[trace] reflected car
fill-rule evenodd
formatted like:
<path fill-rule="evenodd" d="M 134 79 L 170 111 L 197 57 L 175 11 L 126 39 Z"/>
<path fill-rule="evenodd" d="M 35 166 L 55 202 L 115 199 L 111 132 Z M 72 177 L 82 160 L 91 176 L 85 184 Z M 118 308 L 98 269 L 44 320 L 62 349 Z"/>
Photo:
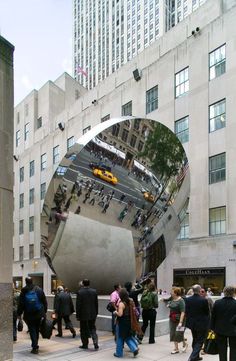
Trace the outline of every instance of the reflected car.
<path fill-rule="evenodd" d="M 112 173 L 108 171 L 95 168 L 93 171 L 93 175 L 100 178 L 101 179 L 109 183 L 113 183 L 111 184 L 116 185 L 118 182 L 118 180 Z"/>
<path fill-rule="evenodd" d="M 154 197 L 152 194 L 153 193 L 148 192 L 144 192 L 143 195 L 143 196 L 147 202 L 148 201 L 154 203 L 155 198 Z"/>
<path fill-rule="evenodd" d="M 111 172 L 111 167 L 110 167 L 103 163 L 100 164 L 91 162 L 89 165 L 89 166 L 92 170 L 97 169 L 99 169 L 105 171 Z"/>

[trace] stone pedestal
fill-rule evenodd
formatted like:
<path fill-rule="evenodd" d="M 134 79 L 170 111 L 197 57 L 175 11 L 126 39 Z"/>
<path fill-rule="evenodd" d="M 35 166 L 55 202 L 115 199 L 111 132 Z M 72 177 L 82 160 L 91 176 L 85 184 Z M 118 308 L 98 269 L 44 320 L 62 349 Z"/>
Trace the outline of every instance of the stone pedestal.
<path fill-rule="evenodd" d="M 14 109 L 13 100 L 13 55 L 14 47 L 8 42 L 0 36 L 0 326 L 0 361 L 12 359 L 12 341 L 13 337 L 12 328 L 12 251 L 13 227 L 13 130 L 14 120 L 13 113 Z"/>

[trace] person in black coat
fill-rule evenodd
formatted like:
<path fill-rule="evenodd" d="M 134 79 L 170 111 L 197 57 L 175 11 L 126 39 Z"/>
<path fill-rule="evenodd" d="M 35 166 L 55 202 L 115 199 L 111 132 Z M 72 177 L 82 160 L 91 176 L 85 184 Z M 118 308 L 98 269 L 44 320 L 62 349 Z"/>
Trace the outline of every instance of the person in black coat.
<path fill-rule="evenodd" d="M 26 282 L 26 286 L 22 288 L 21 293 L 19 298 L 19 302 L 17 310 L 17 315 L 20 320 L 22 313 L 24 313 L 23 319 L 26 323 L 28 327 L 31 339 L 32 344 L 32 348 L 31 353 L 38 354 L 38 350 L 39 348 L 38 344 L 39 334 L 39 330 L 42 318 L 45 318 L 47 310 L 47 302 L 46 297 L 43 291 L 40 287 L 34 285 L 31 277 L 26 277 L 25 282 Z"/>
<path fill-rule="evenodd" d="M 98 345 L 98 339 L 96 331 L 96 328 L 95 324 L 98 312 L 98 300 L 97 293 L 95 289 L 90 288 L 90 282 L 87 278 L 82 281 L 82 288 L 78 291 L 77 295 L 76 304 L 76 316 L 80 323 L 80 328 L 82 345 L 79 347 L 83 349 L 88 349 L 88 344 L 90 335 L 91 335 L 94 345 L 95 350 L 98 350 L 99 346 Z"/>
<path fill-rule="evenodd" d="M 55 312 L 57 315 L 58 335 L 57 333 L 56 337 L 62 337 L 62 319 L 64 319 L 65 324 L 67 328 L 72 332 L 73 338 L 76 336 L 76 332 L 70 319 L 70 315 L 74 313 L 74 307 L 72 299 L 70 294 L 64 291 L 63 287 L 59 286 L 57 289 L 58 292 L 55 298 L 54 306 Z"/>
<path fill-rule="evenodd" d="M 209 324 L 209 310 L 208 301 L 204 298 L 200 296 L 201 285 L 194 285 L 192 287 L 194 295 L 187 297 L 185 302 L 186 306 L 185 310 L 186 316 L 186 327 L 191 329 L 193 341 L 192 342 L 192 352 L 190 356 L 188 361 L 197 361 L 203 359 L 199 355 L 205 339 L 208 330 Z"/>
<path fill-rule="evenodd" d="M 231 286 L 226 286 L 223 291 L 225 293 L 223 298 L 215 301 L 212 312 L 211 323 L 211 329 L 216 333 L 216 337 L 219 353 L 219 361 L 227 361 L 227 344 L 229 340 L 230 356 L 229 361 L 236 361 L 236 322 L 234 322 L 236 315 L 236 300 L 234 299 L 235 295 L 235 288 Z"/>

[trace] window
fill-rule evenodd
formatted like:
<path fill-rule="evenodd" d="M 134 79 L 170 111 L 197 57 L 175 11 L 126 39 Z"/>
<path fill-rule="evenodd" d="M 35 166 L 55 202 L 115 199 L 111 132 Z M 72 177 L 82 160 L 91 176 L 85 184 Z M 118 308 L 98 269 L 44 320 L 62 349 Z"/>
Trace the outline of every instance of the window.
<path fill-rule="evenodd" d="M 129 134 L 128 130 L 124 129 L 123 130 L 122 135 L 122 139 L 125 143 L 127 141 L 128 135 Z"/>
<path fill-rule="evenodd" d="M 29 136 L 29 123 L 26 123 L 24 129 L 24 139 L 26 142 Z"/>
<path fill-rule="evenodd" d="M 29 170 L 29 175 L 30 177 L 34 176 L 35 172 L 35 164 L 33 159 L 30 163 Z"/>
<path fill-rule="evenodd" d="M 24 193 L 21 193 L 19 199 L 19 208 L 23 208 L 24 206 Z"/>
<path fill-rule="evenodd" d="M 140 119 L 135 119 L 134 122 L 134 129 L 138 131 L 140 127 Z"/>
<path fill-rule="evenodd" d="M 180 225 L 180 232 L 178 236 L 178 239 L 185 239 L 189 238 L 189 214 L 186 214 Z"/>
<path fill-rule="evenodd" d="M 209 234 L 212 235 L 216 235 L 225 234 L 226 232 L 226 208 L 225 206 L 223 207 L 213 208 L 209 210 Z"/>
<path fill-rule="evenodd" d="M 119 135 L 120 125 L 121 124 L 114 124 L 112 127 L 112 135 L 117 137 Z"/>
<path fill-rule="evenodd" d="M 226 100 L 224 99 L 212 105 L 210 105 L 209 110 L 209 132 L 213 132 L 214 131 L 222 128 L 225 127 L 226 123 Z"/>
<path fill-rule="evenodd" d="M 20 182 L 23 182 L 24 180 L 24 167 L 21 167 L 19 171 L 19 174 Z"/>
<path fill-rule="evenodd" d="M 34 230 L 34 216 L 30 216 L 32 217 L 29 217 L 29 232 L 33 232 Z"/>
<path fill-rule="evenodd" d="M 41 128 L 42 126 L 42 117 L 39 117 L 37 120 L 37 129 Z"/>
<path fill-rule="evenodd" d="M 58 145 L 54 147 L 53 150 L 53 164 L 59 163 L 59 145 Z"/>
<path fill-rule="evenodd" d="M 143 148 L 144 144 L 144 142 L 140 141 L 139 142 L 138 147 L 138 151 L 141 152 Z"/>
<path fill-rule="evenodd" d="M 29 112 L 29 108 L 28 104 L 25 104 L 24 109 L 25 107 L 25 117 L 27 117 Z"/>
<path fill-rule="evenodd" d="M 221 154 L 216 155 L 209 158 L 209 183 L 211 184 L 216 183 L 222 181 L 224 181 L 226 176 L 226 157 L 225 153 L 221 153 Z"/>
<path fill-rule="evenodd" d="M 42 183 L 40 189 L 40 198 L 42 201 L 45 197 L 46 191 L 46 183 Z"/>
<path fill-rule="evenodd" d="M 24 220 L 20 220 L 19 223 L 19 235 L 22 235 L 24 232 Z"/>
<path fill-rule="evenodd" d="M 69 150 L 74 144 L 74 136 L 73 136 L 67 139 L 67 150 Z"/>
<path fill-rule="evenodd" d="M 46 167 L 46 153 L 45 153 L 41 155 L 41 171 L 43 171 Z"/>
<path fill-rule="evenodd" d="M 216 49 L 209 54 L 209 76 L 210 80 L 211 80 L 225 73 L 226 69 L 226 48 L 225 44 L 220 47 Z"/>
<path fill-rule="evenodd" d="M 131 101 L 127 103 L 122 106 L 122 116 L 131 116 L 132 114 L 132 101 Z"/>
<path fill-rule="evenodd" d="M 90 129 L 91 131 L 91 126 L 89 126 L 83 129 L 83 134 L 86 134 Z"/>
<path fill-rule="evenodd" d="M 180 119 L 175 122 L 175 133 L 179 139 L 181 143 L 184 143 L 189 141 L 189 117 L 187 116 L 185 117 Z"/>
<path fill-rule="evenodd" d="M 107 115 L 101 118 L 101 122 L 104 122 L 110 119 L 110 114 Z"/>
<path fill-rule="evenodd" d="M 24 257 L 24 248 L 25 247 L 21 246 L 19 248 L 19 261 L 23 261 Z"/>
<path fill-rule="evenodd" d="M 20 130 L 16 131 L 16 147 L 18 147 L 20 143 Z"/>
<path fill-rule="evenodd" d="M 189 69 L 188 67 L 175 74 L 175 97 L 177 98 L 181 96 L 189 91 Z"/>
<path fill-rule="evenodd" d="M 146 91 L 146 114 L 147 114 L 153 111 L 158 108 L 158 86 L 156 86 Z"/>
<path fill-rule="evenodd" d="M 29 190 L 29 204 L 33 204 L 34 202 L 34 188 L 33 188 Z"/>
<path fill-rule="evenodd" d="M 29 259 L 33 259 L 34 257 L 34 246 L 35 245 L 31 244 L 29 246 Z"/>
<path fill-rule="evenodd" d="M 130 146 L 135 147 L 136 142 L 137 138 L 134 134 L 133 136 L 132 134 L 130 142 Z"/>

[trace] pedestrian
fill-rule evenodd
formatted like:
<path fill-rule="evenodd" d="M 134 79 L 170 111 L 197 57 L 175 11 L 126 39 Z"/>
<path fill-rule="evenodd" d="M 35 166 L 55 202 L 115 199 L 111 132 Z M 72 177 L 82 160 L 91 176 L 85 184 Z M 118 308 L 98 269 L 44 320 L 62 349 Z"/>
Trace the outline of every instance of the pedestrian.
<path fill-rule="evenodd" d="M 76 332 L 74 328 L 70 319 L 70 315 L 74 313 L 74 307 L 72 299 L 70 293 L 64 291 L 64 289 L 62 286 L 58 286 L 57 291 L 58 291 L 58 295 L 55 299 L 55 306 L 54 306 L 57 317 L 58 334 L 56 334 L 56 337 L 63 337 L 62 330 L 62 319 L 63 319 L 67 328 L 71 331 L 73 338 L 75 338 L 76 334 Z"/>
<path fill-rule="evenodd" d="M 81 210 L 81 208 L 79 204 L 75 212 L 75 214 L 80 214 Z"/>
<path fill-rule="evenodd" d="M 19 302 L 20 293 L 15 287 L 14 282 L 13 284 L 13 341 L 17 341 L 17 310 Z"/>
<path fill-rule="evenodd" d="M 123 209 L 119 215 L 118 219 L 122 222 L 126 215 L 127 215 L 128 211 L 127 209 Z"/>
<path fill-rule="evenodd" d="M 123 357 L 123 352 L 124 342 L 127 344 L 134 356 L 138 355 L 138 348 L 137 343 L 132 333 L 133 332 L 131 323 L 132 319 L 131 310 L 130 305 L 132 308 L 133 301 L 129 297 L 127 290 L 123 288 L 119 291 L 120 300 L 117 311 L 114 311 L 115 316 L 117 316 L 116 333 L 116 351 L 114 354 L 115 357 Z"/>
<path fill-rule="evenodd" d="M 170 342 L 174 342 L 174 350 L 170 352 L 173 354 L 179 353 L 179 349 L 178 344 L 183 341 L 183 347 L 182 352 L 186 352 L 188 345 L 184 338 L 185 320 L 185 302 L 181 296 L 181 288 L 177 287 L 173 287 L 171 291 L 171 300 L 168 302 L 167 307 L 169 307 L 170 312 L 169 317 L 170 338 Z"/>
<path fill-rule="evenodd" d="M 114 286 L 114 290 L 110 295 L 110 302 L 112 303 L 114 310 L 116 310 L 118 309 L 118 305 L 120 301 L 120 298 L 119 293 L 121 289 L 121 285 L 119 284 L 115 284 Z M 115 327 L 116 329 L 115 320 L 115 316 L 113 312 L 112 314 L 112 318 L 111 322 L 112 330 L 113 335 L 115 335 Z"/>
<path fill-rule="evenodd" d="M 65 211 L 67 212 L 70 206 L 72 198 L 72 196 L 70 196 L 65 205 L 64 210 Z"/>
<path fill-rule="evenodd" d="M 93 197 L 90 199 L 89 204 L 94 205 L 95 203 L 95 198 L 96 194 L 94 193 Z"/>
<path fill-rule="evenodd" d="M 216 338 L 219 354 L 219 361 L 227 361 L 227 344 L 229 344 L 229 361 L 236 361 L 236 301 L 234 297 L 236 296 L 235 287 L 231 286 L 226 286 L 223 291 L 224 295 L 223 299 L 216 300 L 213 306 L 212 312 L 211 323 L 211 328 L 216 334 Z"/>
<path fill-rule="evenodd" d="M 132 283 L 133 282 L 126 282 L 124 285 L 128 293 L 130 298 L 133 299 L 135 305 L 136 311 L 137 320 L 138 320 L 141 314 L 141 309 L 140 304 L 138 299 L 138 295 L 143 293 L 144 289 L 141 285 L 138 285 L 138 287 L 134 287 Z"/>
<path fill-rule="evenodd" d="M 98 299 L 96 290 L 90 287 L 90 282 L 87 278 L 82 281 L 83 288 L 82 286 L 77 293 L 76 306 L 76 316 L 80 323 L 80 328 L 82 345 L 79 347 L 82 349 L 88 349 L 89 338 L 91 335 L 93 342 L 95 351 L 99 349 L 98 343 L 98 339 L 96 331 L 96 327 L 95 324 L 98 312 Z"/>
<path fill-rule="evenodd" d="M 90 197 L 90 191 L 86 191 L 88 192 L 85 194 L 85 199 L 83 201 L 84 205 L 86 202 Z"/>
<path fill-rule="evenodd" d="M 40 287 L 34 285 L 31 277 L 26 277 L 25 282 L 26 282 L 26 286 L 22 288 L 21 293 L 19 299 L 19 303 L 17 311 L 18 318 L 21 319 L 21 315 L 23 314 L 23 318 L 26 323 L 28 327 L 31 340 L 32 344 L 31 343 L 32 348 L 31 353 L 38 354 L 39 347 L 38 344 L 39 334 L 39 330 L 42 318 L 46 318 L 47 306 L 47 301 L 45 295 L 43 291 Z"/>
<path fill-rule="evenodd" d="M 150 323 L 149 341 L 149 345 L 155 343 L 155 331 L 156 313 L 156 308 L 158 308 L 158 295 L 156 291 L 156 288 L 153 282 L 149 282 L 146 289 L 143 293 L 141 299 L 142 314 L 143 324 L 141 330 L 142 328 L 143 335 L 144 335 L 149 323 Z M 138 340 L 142 341 L 143 337 L 142 335 Z"/>
<path fill-rule="evenodd" d="M 127 196 L 124 194 L 122 194 L 120 198 L 119 203 L 121 203 L 125 200 L 123 199 Z"/>
<path fill-rule="evenodd" d="M 107 201 L 104 206 L 102 212 L 102 213 L 106 213 L 107 209 L 108 209 L 110 204 L 109 201 Z"/>
<path fill-rule="evenodd" d="M 99 196 L 101 196 L 104 192 L 104 186 L 102 185 L 99 191 Z"/>
<path fill-rule="evenodd" d="M 200 357 L 200 352 L 206 336 L 208 330 L 209 324 L 209 310 L 208 301 L 204 298 L 200 296 L 200 291 L 202 287 L 197 284 L 192 287 L 193 295 L 186 298 L 185 304 L 186 308 L 185 307 L 186 317 L 186 325 L 191 331 L 193 340 L 192 343 L 192 352 L 190 356 L 188 361 L 202 360 L 202 357 Z"/>

